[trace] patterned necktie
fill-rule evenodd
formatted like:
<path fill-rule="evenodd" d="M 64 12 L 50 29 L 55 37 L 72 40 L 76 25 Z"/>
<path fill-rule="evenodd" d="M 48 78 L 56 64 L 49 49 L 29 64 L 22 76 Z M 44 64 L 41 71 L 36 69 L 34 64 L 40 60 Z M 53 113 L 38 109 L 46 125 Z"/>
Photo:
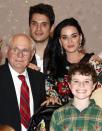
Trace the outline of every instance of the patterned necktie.
<path fill-rule="evenodd" d="M 21 122 L 25 127 L 26 128 L 28 128 L 29 123 L 30 119 L 30 102 L 29 93 L 29 89 L 27 84 L 25 80 L 25 76 L 23 75 L 19 75 L 18 77 L 22 82 L 21 87 L 20 102 L 20 108 Z"/>

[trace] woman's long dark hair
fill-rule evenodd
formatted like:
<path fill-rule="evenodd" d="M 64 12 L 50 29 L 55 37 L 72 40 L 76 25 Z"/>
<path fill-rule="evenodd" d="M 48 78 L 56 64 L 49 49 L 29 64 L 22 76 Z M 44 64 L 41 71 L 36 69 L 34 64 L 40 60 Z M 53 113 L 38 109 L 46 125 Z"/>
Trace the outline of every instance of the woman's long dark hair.
<path fill-rule="evenodd" d="M 64 76 L 62 75 L 66 74 L 66 68 L 65 70 L 66 64 L 66 54 L 64 48 L 63 50 L 63 54 L 61 53 L 62 51 L 61 46 L 59 42 L 59 40 L 61 33 L 62 28 L 66 27 L 67 26 L 74 26 L 78 31 L 80 36 L 81 34 L 82 36 L 82 40 L 80 44 L 81 44 L 81 48 L 84 48 L 85 42 L 85 38 L 83 33 L 81 27 L 76 19 L 72 18 L 68 18 L 70 19 L 65 19 L 58 24 L 55 29 L 53 37 L 53 45 L 52 49 L 53 47 L 52 51 L 53 50 L 51 59 L 49 69 L 51 74 L 55 76 Z"/>

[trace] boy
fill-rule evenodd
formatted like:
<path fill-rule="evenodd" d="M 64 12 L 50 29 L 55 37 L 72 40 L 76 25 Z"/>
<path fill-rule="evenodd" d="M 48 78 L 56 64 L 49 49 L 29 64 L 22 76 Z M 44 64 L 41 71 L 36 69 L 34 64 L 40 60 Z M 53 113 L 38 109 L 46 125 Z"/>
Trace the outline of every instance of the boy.
<path fill-rule="evenodd" d="M 91 94 L 95 87 L 97 80 L 97 76 L 95 71 L 92 65 L 88 64 L 77 64 L 73 66 L 72 67 L 69 72 L 69 85 L 72 92 L 74 96 L 74 99 L 72 100 L 66 105 L 60 108 L 53 113 L 50 125 L 50 131 L 102 131 L 102 109 L 98 106 L 95 104 L 94 100 L 90 99 Z"/>

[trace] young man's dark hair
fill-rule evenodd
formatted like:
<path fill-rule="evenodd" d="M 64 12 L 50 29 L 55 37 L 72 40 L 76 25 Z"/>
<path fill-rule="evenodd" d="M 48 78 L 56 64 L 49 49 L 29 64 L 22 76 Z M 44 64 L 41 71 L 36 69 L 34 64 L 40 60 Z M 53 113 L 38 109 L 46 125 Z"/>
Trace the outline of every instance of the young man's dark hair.
<path fill-rule="evenodd" d="M 51 27 L 54 23 L 55 19 L 55 15 L 53 9 L 54 8 L 50 5 L 41 3 L 30 7 L 29 14 L 29 24 L 30 26 L 32 16 L 34 13 L 38 13 L 46 15 L 49 19 L 50 21 L 50 25 Z"/>

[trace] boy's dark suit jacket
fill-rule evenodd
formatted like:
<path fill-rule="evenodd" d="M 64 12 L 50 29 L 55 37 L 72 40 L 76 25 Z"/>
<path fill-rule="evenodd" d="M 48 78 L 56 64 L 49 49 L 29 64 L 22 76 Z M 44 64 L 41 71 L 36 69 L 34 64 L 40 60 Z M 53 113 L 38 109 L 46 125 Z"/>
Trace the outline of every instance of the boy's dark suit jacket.
<path fill-rule="evenodd" d="M 1 66 L 0 67 L 0 124 L 8 124 L 14 127 L 16 131 L 21 131 L 20 116 L 19 108 L 18 106 L 16 94 L 14 86 L 12 77 L 7 63 L 5 65 Z M 34 106 L 34 111 L 35 111 L 39 108 L 41 103 L 44 101 L 45 97 L 45 84 L 44 75 L 42 73 L 29 69 L 27 69 L 28 74 L 31 86 L 32 94 L 33 94 Z"/>

